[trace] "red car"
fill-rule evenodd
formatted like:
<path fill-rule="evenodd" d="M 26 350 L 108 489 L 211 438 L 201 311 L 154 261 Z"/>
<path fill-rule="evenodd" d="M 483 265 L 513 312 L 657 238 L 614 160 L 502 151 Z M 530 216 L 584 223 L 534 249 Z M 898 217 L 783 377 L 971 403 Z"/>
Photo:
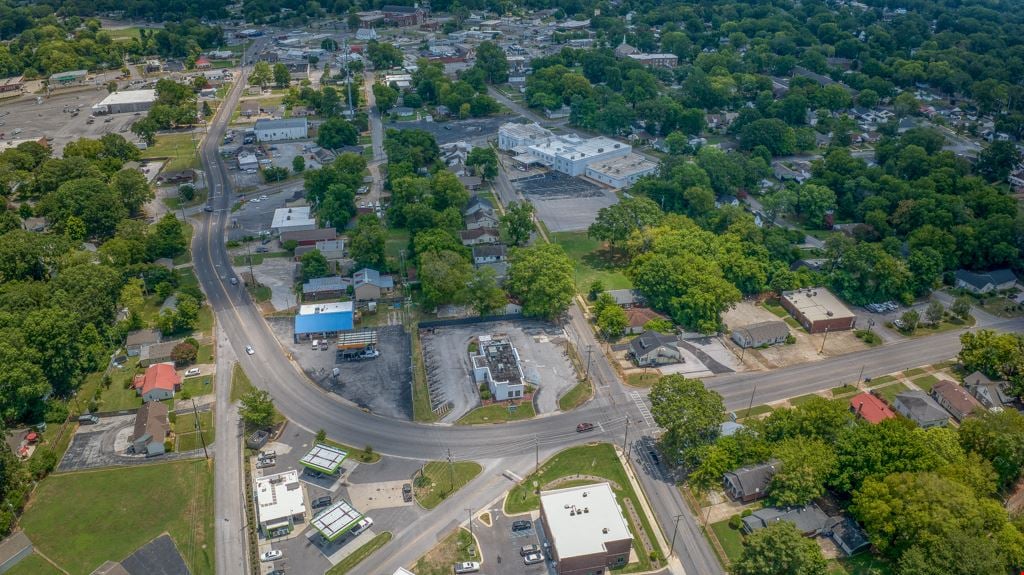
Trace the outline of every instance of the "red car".
<path fill-rule="evenodd" d="M 591 423 L 585 422 L 577 425 L 576 431 L 581 433 L 591 431 L 596 427 Z"/>

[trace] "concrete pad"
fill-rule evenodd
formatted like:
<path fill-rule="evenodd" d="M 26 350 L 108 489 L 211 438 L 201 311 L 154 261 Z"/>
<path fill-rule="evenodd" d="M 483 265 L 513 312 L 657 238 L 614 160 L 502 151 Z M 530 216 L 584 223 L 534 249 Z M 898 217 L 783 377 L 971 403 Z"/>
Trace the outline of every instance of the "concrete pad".
<path fill-rule="evenodd" d="M 305 533 L 306 538 L 315 546 L 332 565 L 336 565 L 357 550 L 364 544 L 370 541 L 376 534 L 374 529 L 370 528 L 353 538 L 348 535 L 343 536 L 332 543 L 323 544 L 323 539 L 316 529 L 308 529 Z"/>
<path fill-rule="evenodd" d="M 352 505 L 364 513 L 370 510 L 395 507 L 414 506 L 413 501 L 405 502 L 402 493 L 402 486 L 407 483 L 411 484 L 411 480 L 400 480 L 383 482 L 358 484 L 350 484 L 347 488 Z"/>

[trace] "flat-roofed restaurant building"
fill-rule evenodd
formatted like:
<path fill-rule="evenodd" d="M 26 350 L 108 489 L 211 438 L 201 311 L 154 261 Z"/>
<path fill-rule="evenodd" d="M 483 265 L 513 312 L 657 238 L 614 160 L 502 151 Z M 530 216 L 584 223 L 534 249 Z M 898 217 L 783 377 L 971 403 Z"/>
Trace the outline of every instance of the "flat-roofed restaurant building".
<path fill-rule="evenodd" d="M 632 546 L 632 537 L 629 527 L 609 483 L 589 485 L 540 492 L 541 516 L 552 544 L 559 575 L 588 575 L 607 572 L 611 569 L 622 567 L 628 563 Z"/>
<path fill-rule="evenodd" d="M 290 533 L 297 523 L 304 521 L 306 509 L 304 493 L 296 470 L 292 470 L 256 478 L 254 482 L 254 493 L 260 529 L 268 537 Z"/>
<path fill-rule="evenodd" d="M 338 500 L 312 519 L 311 524 L 328 542 L 332 542 L 353 528 L 364 516 L 344 500 Z"/>
<path fill-rule="evenodd" d="M 827 331 L 848 330 L 854 327 L 856 316 L 838 298 L 825 288 L 821 287 L 814 287 L 785 292 L 782 293 L 781 304 L 809 333 L 819 333 Z"/>

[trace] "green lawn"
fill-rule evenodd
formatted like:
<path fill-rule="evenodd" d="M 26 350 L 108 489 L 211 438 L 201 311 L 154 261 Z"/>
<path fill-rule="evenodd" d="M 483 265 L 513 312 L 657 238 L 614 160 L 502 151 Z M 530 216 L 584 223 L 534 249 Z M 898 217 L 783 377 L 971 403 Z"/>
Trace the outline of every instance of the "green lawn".
<path fill-rule="evenodd" d="M 201 344 L 197 352 L 197 357 L 196 364 L 206 364 L 213 363 L 215 357 L 214 352 L 214 348 L 212 344 Z"/>
<path fill-rule="evenodd" d="M 199 433 L 195 431 L 195 415 L 191 413 L 178 414 L 174 425 L 177 439 L 176 451 L 185 452 L 203 448 L 201 443 L 204 439 L 207 446 L 213 443 L 215 438 L 215 431 L 213 425 L 213 415 L 212 411 L 199 412 L 200 429 L 204 436 L 200 438 Z"/>
<path fill-rule="evenodd" d="M 422 350 L 419 339 L 419 330 L 413 329 L 411 334 L 412 338 L 413 384 L 413 418 L 415 422 L 432 423 L 438 419 L 437 415 L 432 411 L 422 354 Z"/>
<path fill-rule="evenodd" d="M 208 335 L 212 335 L 214 316 L 211 308 L 208 304 L 204 304 L 200 309 L 197 317 L 197 321 L 195 331 Z M 212 358 L 212 347 L 209 357 Z"/>
<path fill-rule="evenodd" d="M 853 385 L 848 384 L 841 386 L 830 389 L 833 397 L 841 395 L 852 394 L 858 391 L 858 388 Z"/>
<path fill-rule="evenodd" d="M 735 412 L 738 420 L 740 420 L 751 417 L 755 417 L 763 414 L 773 412 L 773 407 L 766 405 L 756 405 L 748 409 L 742 409 Z"/>
<path fill-rule="evenodd" d="M 239 400 L 244 395 L 251 390 L 255 389 L 247 375 L 238 363 L 234 363 L 232 375 L 232 384 L 230 398 L 232 402 Z"/>
<path fill-rule="evenodd" d="M 348 458 L 356 460 L 363 463 L 377 463 L 381 458 L 380 454 L 372 450 L 372 446 L 367 446 L 363 449 L 359 449 L 339 442 L 334 441 L 328 438 L 323 443 L 345 450 Z"/>
<path fill-rule="evenodd" d="M 480 473 L 482 468 L 478 463 L 470 461 L 454 462 L 450 467 L 447 462 L 439 461 L 434 461 L 426 464 L 423 468 L 423 476 L 417 474 L 414 484 L 415 485 L 414 494 L 420 505 L 429 510 L 439 505 L 442 501 L 455 493 Z"/>
<path fill-rule="evenodd" d="M 476 549 L 475 542 L 469 531 L 459 528 L 440 540 L 436 546 L 416 562 L 414 570 L 417 575 L 451 575 L 453 563 L 463 561 L 480 561 L 479 553 Z"/>
<path fill-rule="evenodd" d="M 272 296 L 272 290 L 269 286 L 261 285 L 256 287 L 249 286 L 247 288 L 253 300 L 259 303 L 270 300 Z"/>
<path fill-rule="evenodd" d="M 742 535 L 739 530 L 732 529 L 728 524 L 728 520 L 724 520 L 710 525 L 710 527 L 717 538 L 729 561 L 736 561 L 742 553 L 743 545 Z"/>
<path fill-rule="evenodd" d="M 896 395 L 909 389 L 907 386 L 899 382 L 897 382 L 877 389 L 879 396 L 884 399 L 887 403 L 892 404 Z"/>
<path fill-rule="evenodd" d="M 140 27 L 126 27 L 117 29 L 105 28 L 101 29 L 101 31 L 108 33 L 113 40 L 123 40 L 138 39 L 139 37 Z"/>
<path fill-rule="evenodd" d="M 125 389 L 123 386 L 114 384 L 102 391 L 100 399 L 100 410 L 105 411 L 115 411 L 139 408 L 143 404 L 142 399 L 136 392 L 134 388 Z"/>
<path fill-rule="evenodd" d="M 379 534 L 353 552 L 327 571 L 326 575 L 344 575 L 387 543 L 393 538 L 391 532 L 384 532 Z"/>
<path fill-rule="evenodd" d="M 51 475 L 41 482 L 21 520 L 21 525 L 38 549 L 72 575 L 86 575 L 106 560 L 119 561 L 164 532 L 169 532 L 193 574 L 210 575 L 214 574 L 213 491 L 212 463 L 205 460 L 192 460 L 88 472 Z M 160 486 L 156 489 L 138 489 L 144 485 Z"/>
<path fill-rule="evenodd" d="M 182 221 L 182 234 L 186 241 L 187 248 L 185 252 L 173 258 L 174 265 L 180 265 L 192 262 L 191 261 L 191 242 L 193 234 L 193 226 L 187 221 Z M 201 195 L 203 196 L 202 202 L 205 202 L 205 191 L 203 191 Z M 196 200 L 198 200 L 200 194 L 197 193 Z"/>
<path fill-rule="evenodd" d="M 890 575 L 894 572 L 890 564 L 886 561 L 876 556 L 869 552 L 864 552 L 851 557 L 846 557 L 830 561 L 829 566 L 829 575 Z"/>
<path fill-rule="evenodd" d="M 505 514 L 517 514 L 539 509 L 539 496 L 534 487 L 534 482 L 541 491 L 557 479 L 572 478 L 581 474 L 604 478 L 614 483 L 613 488 L 617 499 L 625 514 L 624 499 L 630 499 L 640 515 L 642 527 L 648 534 L 655 550 L 660 554 L 661 550 L 648 519 L 617 455 L 613 446 L 607 443 L 600 443 L 569 448 L 557 454 L 545 462 L 540 468 L 539 473 L 532 473 L 510 491 L 505 501 Z M 634 537 L 634 546 L 639 562 L 626 567 L 626 571 L 638 570 L 643 572 L 651 568 L 650 559 L 644 549 L 631 521 L 629 521 Z M 589 479 L 557 484 L 563 487 L 573 484 L 588 484 Z"/>
<path fill-rule="evenodd" d="M 5 575 L 60 575 L 63 573 L 37 554 L 33 553 L 21 561 L 11 569 L 5 572 Z"/>
<path fill-rule="evenodd" d="M 939 380 L 938 378 L 931 374 L 925 374 L 925 375 L 912 379 L 912 382 L 926 392 L 930 392 L 932 388 Z"/>
<path fill-rule="evenodd" d="M 176 398 L 183 399 L 187 397 L 193 398 L 213 393 L 214 391 L 213 376 L 208 375 L 204 376 L 184 378 L 182 382 L 182 388 Z"/>
<path fill-rule="evenodd" d="M 591 397 L 592 391 L 592 385 L 588 382 L 584 381 L 575 386 L 559 399 L 559 410 L 566 411 L 573 409 L 586 401 Z"/>
<path fill-rule="evenodd" d="M 154 145 L 142 151 L 142 158 L 168 158 L 168 162 L 163 166 L 163 171 L 175 171 L 190 168 L 198 168 L 200 164 L 196 150 L 200 137 L 197 133 L 193 141 L 193 133 L 179 133 L 158 134 Z"/>
<path fill-rule="evenodd" d="M 251 265 L 256 266 L 262 264 L 265 258 L 286 258 L 291 257 L 292 254 L 288 252 L 273 252 L 271 253 L 255 253 L 251 254 Z M 238 266 L 242 266 L 249 265 L 249 254 L 241 254 L 233 257 L 233 265 Z"/>
<path fill-rule="evenodd" d="M 868 384 L 869 387 L 873 387 L 896 381 L 896 377 L 892 375 L 885 375 L 872 379 Z"/>
<path fill-rule="evenodd" d="M 789 402 L 793 407 L 797 407 L 817 397 L 821 397 L 816 394 L 809 394 L 790 399 Z"/>
<path fill-rule="evenodd" d="M 409 231 L 402 229 L 389 228 L 387 231 L 387 237 L 385 245 L 385 253 L 387 259 L 393 260 L 393 264 L 396 270 L 400 262 L 400 254 L 401 250 L 408 250 L 409 238 Z M 407 252 L 407 257 L 410 255 Z"/>
<path fill-rule="evenodd" d="M 788 312 L 780 305 L 776 303 L 768 301 L 764 301 L 761 305 L 763 308 L 777 316 L 777 317 L 784 318 L 790 317 Z"/>
<path fill-rule="evenodd" d="M 961 329 L 969 328 L 975 324 L 975 318 L 972 316 L 966 320 L 962 320 L 958 318 L 944 319 L 936 325 L 921 323 L 913 333 L 911 337 L 921 337 Z"/>
<path fill-rule="evenodd" d="M 562 246 L 575 265 L 577 290 L 582 293 L 586 293 L 593 281 L 600 280 L 606 290 L 631 288 L 632 284 L 622 271 L 626 265 L 624 253 L 603 247 L 602 242 L 589 238 L 584 230 L 580 232 L 558 232 L 550 235 L 552 241 Z"/>
<path fill-rule="evenodd" d="M 535 411 L 531 402 L 521 402 L 512 413 L 505 404 L 494 404 L 474 409 L 459 419 L 455 424 L 462 425 L 466 425 L 496 423 L 501 423 L 529 419 L 535 417 Z"/>
<path fill-rule="evenodd" d="M 638 387 L 649 387 L 659 380 L 661 377 L 660 373 L 653 372 L 651 373 L 632 373 L 627 375 L 626 379 L 626 383 L 631 386 Z"/>

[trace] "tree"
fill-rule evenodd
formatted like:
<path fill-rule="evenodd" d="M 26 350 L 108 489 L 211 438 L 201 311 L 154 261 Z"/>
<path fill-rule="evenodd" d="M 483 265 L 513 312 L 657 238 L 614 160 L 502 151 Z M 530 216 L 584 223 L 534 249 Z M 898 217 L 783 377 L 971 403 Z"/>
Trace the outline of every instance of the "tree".
<path fill-rule="evenodd" d="M 466 287 L 466 300 L 480 316 L 490 315 L 502 309 L 507 303 L 507 297 L 497 282 L 495 269 L 487 267 L 482 267 L 473 271 L 473 275 Z"/>
<path fill-rule="evenodd" d="M 941 302 L 933 300 L 929 304 L 925 311 L 925 317 L 931 325 L 938 325 L 942 320 L 945 314 L 945 308 Z"/>
<path fill-rule="evenodd" d="M 983 329 L 975 332 L 964 333 L 960 339 L 962 347 L 958 357 L 966 372 L 980 371 L 989 377 L 1008 380 L 1015 389 L 1014 393 L 1019 395 L 1024 387 L 1024 336 L 1016 333 L 999 333 Z"/>
<path fill-rule="evenodd" d="M 1024 469 L 1024 416 L 1015 410 L 1006 409 L 1000 412 L 991 412 L 985 411 L 964 421 L 960 429 L 960 441 L 964 449 L 976 453 L 991 462 L 998 476 L 1000 485 L 1005 488 L 1013 485 L 1021 476 Z"/>
<path fill-rule="evenodd" d="M 274 64 L 272 74 L 275 86 L 279 88 L 284 88 L 288 87 L 291 81 L 291 75 L 286 65 L 280 62 Z"/>
<path fill-rule="evenodd" d="M 359 217 L 355 228 L 351 235 L 350 250 L 351 257 L 355 260 L 357 268 L 367 267 L 379 269 L 385 265 L 385 246 L 387 234 L 377 217 L 373 215 L 367 214 Z"/>
<path fill-rule="evenodd" d="M 300 260 L 302 279 L 305 282 L 315 278 L 325 277 L 331 274 L 328 262 L 324 255 L 318 249 L 314 249 L 301 256 Z"/>
<path fill-rule="evenodd" d="M 524 315 L 549 319 L 553 319 L 567 309 L 575 292 L 573 265 L 562 248 L 556 244 L 541 244 L 530 247 L 514 248 L 509 259 L 508 277 L 506 281 L 506 287 L 510 293 L 518 298 L 522 304 Z"/>
<path fill-rule="evenodd" d="M 397 103 L 399 96 L 398 91 L 385 84 L 377 83 L 372 86 L 372 90 L 377 108 L 381 114 L 385 114 Z"/>
<path fill-rule="evenodd" d="M 478 46 L 476 52 L 476 61 L 474 67 L 482 71 L 488 83 L 493 84 L 502 84 L 508 80 L 508 64 L 506 54 L 502 48 L 490 41 L 485 41 Z"/>
<path fill-rule="evenodd" d="M 620 245 L 626 241 L 633 232 L 648 226 L 653 226 L 659 222 L 663 214 L 657 204 L 648 198 L 640 197 L 633 197 L 600 209 L 595 220 L 588 229 L 588 236 L 595 239 L 609 242 L 613 247 Z"/>
<path fill-rule="evenodd" d="M 262 169 L 262 172 L 264 179 L 267 183 L 285 180 L 288 176 L 288 168 L 284 167 L 270 167 Z"/>
<path fill-rule="evenodd" d="M 505 213 L 499 219 L 500 232 L 512 246 L 524 246 L 529 240 L 534 229 L 533 218 L 534 207 L 528 202 L 513 202 L 509 203 Z"/>
<path fill-rule="evenodd" d="M 273 74 L 270 63 L 263 61 L 256 62 L 252 71 L 249 76 L 249 84 L 264 88 L 270 83 L 273 78 Z"/>
<path fill-rule="evenodd" d="M 989 182 L 1001 182 L 1005 181 L 1010 172 L 1019 161 L 1021 156 L 1013 142 L 1007 141 L 995 141 L 983 150 L 979 155 L 976 167 L 978 173 Z"/>
<path fill-rule="evenodd" d="M 453 251 L 443 250 L 438 252 L 430 251 L 420 255 L 420 265 L 417 271 L 421 282 L 423 293 L 428 305 L 435 306 L 447 303 L 460 303 L 466 299 L 465 291 L 472 277 L 472 267 L 465 257 Z"/>
<path fill-rule="evenodd" d="M 597 316 L 596 324 L 607 339 L 613 339 L 621 336 L 625 329 L 629 324 L 627 316 L 624 310 L 619 305 L 613 305 L 609 306 L 605 306 Z"/>
<path fill-rule="evenodd" d="M 588 294 L 587 296 L 588 300 L 593 301 L 597 299 L 600 294 L 604 292 L 604 287 L 603 282 L 599 279 L 595 279 L 590 285 L 588 289 Z"/>
<path fill-rule="evenodd" d="M 683 458 L 689 465 L 695 465 L 701 448 L 711 444 L 718 436 L 720 425 L 725 419 L 724 403 L 721 396 L 716 392 L 708 390 L 700 379 L 688 379 L 681 375 L 674 374 L 662 377 L 652 386 L 649 397 L 652 406 L 651 413 L 656 423 L 666 431 L 661 440 L 662 447 L 670 459 Z"/>
<path fill-rule="evenodd" d="M 912 309 L 905 312 L 900 316 L 900 320 L 903 325 L 902 330 L 912 333 L 917 330 L 920 320 L 920 314 L 915 310 Z"/>
<path fill-rule="evenodd" d="M 271 396 L 267 391 L 258 389 L 252 389 L 242 396 L 239 412 L 240 416 L 247 426 L 257 429 L 263 429 L 269 427 L 272 423 L 274 418 L 275 412 Z"/>
<path fill-rule="evenodd" d="M 183 342 L 174 346 L 171 352 L 171 358 L 177 366 L 183 366 L 196 362 L 198 349 L 193 345 L 187 342 Z"/>
<path fill-rule="evenodd" d="M 146 237 L 146 246 L 147 252 L 152 259 L 167 257 L 174 257 L 185 252 L 188 246 L 188 240 L 185 236 L 182 224 L 173 213 L 166 213 L 152 228 L 150 232 Z"/>
<path fill-rule="evenodd" d="M 144 204 L 156 197 L 147 180 L 138 170 L 123 169 L 113 174 L 110 180 L 110 187 L 121 199 L 130 216 L 138 216 Z"/>
<path fill-rule="evenodd" d="M 956 298 L 950 306 L 950 310 L 954 315 L 962 320 L 966 320 L 970 317 L 971 309 L 971 303 L 970 299 L 964 296 Z"/>
<path fill-rule="evenodd" d="M 763 146 L 769 150 L 773 156 L 782 156 L 792 154 L 796 148 L 796 137 L 793 129 L 780 119 L 759 119 L 743 127 L 741 133 L 740 142 L 743 149 L 750 150 L 758 146 Z"/>
<path fill-rule="evenodd" d="M 316 140 L 318 145 L 330 149 L 336 149 L 350 145 L 355 145 L 358 141 L 358 131 L 350 122 L 339 117 L 331 117 L 324 121 L 319 127 Z"/>
<path fill-rule="evenodd" d="M 373 65 L 375 69 L 380 70 L 397 67 L 401 65 L 403 58 L 402 52 L 392 44 L 379 42 L 375 40 L 371 40 L 367 46 L 367 56 Z"/>
<path fill-rule="evenodd" d="M 302 173 L 305 169 L 305 158 L 301 155 L 297 155 L 293 157 L 292 166 L 292 171 L 296 173 Z"/>
<path fill-rule="evenodd" d="M 479 174 L 483 180 L 492 180 L 497 176 L 498 170 L 498 160 L 497 155 L 493 148 L 489 146 L 479 146 L 473 148 L 467 156 L 466 165 L 468 167 L 474 168 L 475 173 Z"/>
<path fill-rule="evenodd" d="M 836 457 L 830 445 L 821 440 L 801 438 L 783 441 L 775 447 L 774 454 L 781 464 L 771 483 L 769 495 L 774 505 L 782 507 L 804 505 L 824 494 L 826 478 L 833 473 L 836 463 Z"/>
<path fill-rule="evenodd" d="M 745 539 L 741 556 L 733 565 L 733 571 L 738 575 L 827 575 L 828 565 L 817 543 L 812 539 L 804 537 L 792 522 L 780 521 L 756 532 Z"/>

